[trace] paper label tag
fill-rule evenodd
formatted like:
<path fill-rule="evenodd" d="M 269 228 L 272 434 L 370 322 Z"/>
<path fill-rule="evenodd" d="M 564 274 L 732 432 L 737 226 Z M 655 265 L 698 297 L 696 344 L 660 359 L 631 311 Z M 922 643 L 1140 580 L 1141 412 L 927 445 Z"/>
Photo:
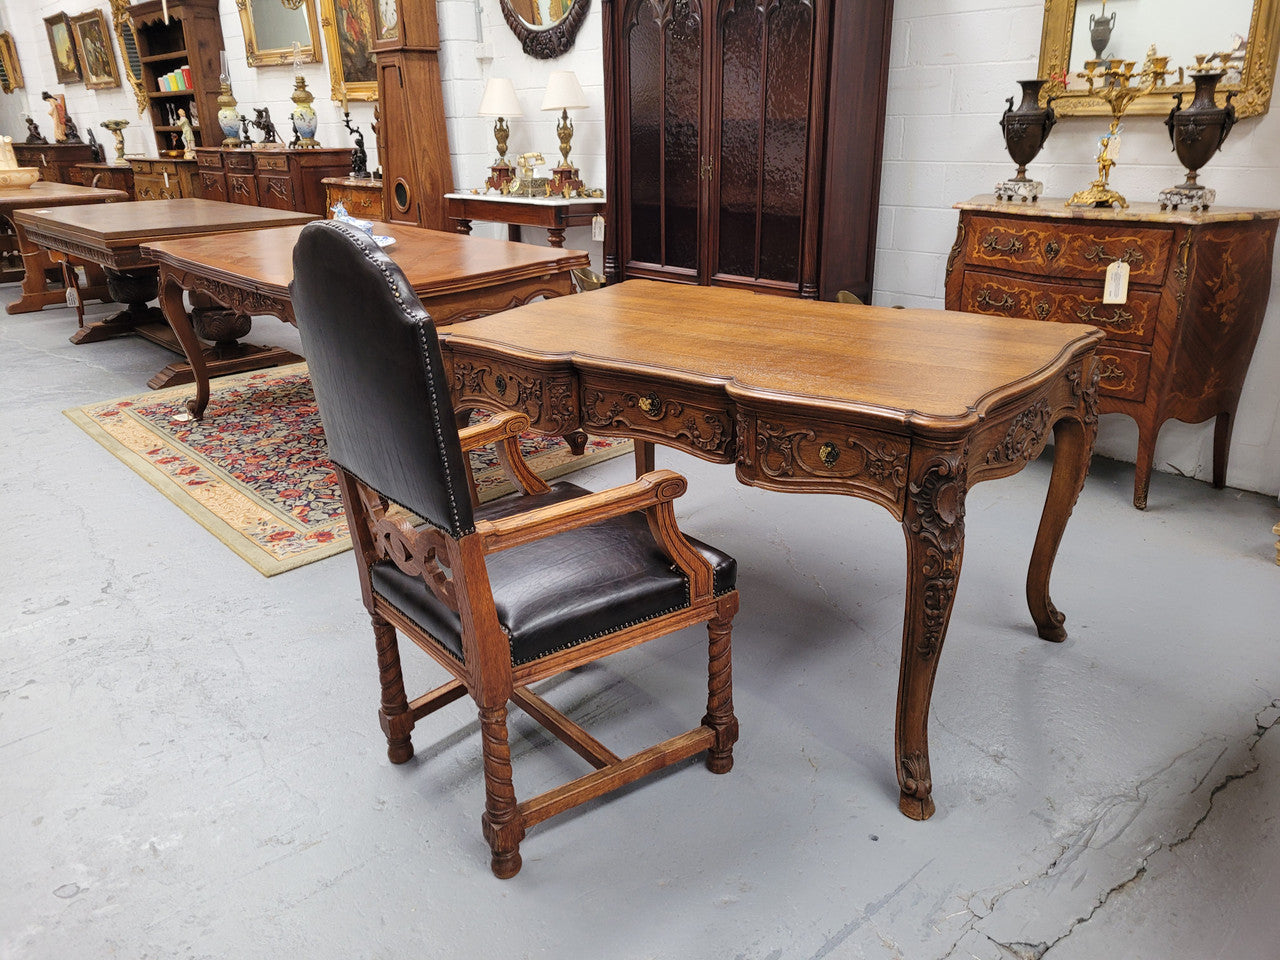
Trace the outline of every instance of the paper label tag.
<path fill-rule="evenodd" d="M 163 171 L 164 184 L 166 189 L 169 188 L 170 183 L 169 182 L 169 175 L 167 171 Z"/>
<path fill-rule="evenodd" d="M 1130 270 L 1129 264 L 1123 261 L 1114 261 L 1107 268 L 1104 285 L 1103 304 L 1122 304 L 1126 302 Z"/>
<path fill-rule="evenodd" d="M 594 241 L 603 241 L 605 237 L 605 221 L 603 216 L 597 214 L 592 218 L 591 229 L 591 239 Z"/>
<path fill-rule="evenodd" d="M 68 287 L 65 293 L 66 305 L 73 308 L 80 306 L 80 299 L 76 290 L 74 287 Z"/>

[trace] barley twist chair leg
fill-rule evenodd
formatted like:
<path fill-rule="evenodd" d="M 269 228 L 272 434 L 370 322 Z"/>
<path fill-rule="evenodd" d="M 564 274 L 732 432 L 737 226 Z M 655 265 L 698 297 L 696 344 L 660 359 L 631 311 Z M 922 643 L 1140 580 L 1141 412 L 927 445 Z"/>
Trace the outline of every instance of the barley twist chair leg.
<path fill-rule="evenodd" d="M 482 820 L 483 833 L 491 849 L 491 870 L 500 879 L 510 879 L 519 872 L 522 863 L 518 847 L 524 835 L 523 824 L 517 811 L 506 722 L 507 710 L 505 704 L 497 707 L 479 707 L 483 754 L 483 761 L 486 791 L 486 808 Z"/>
<path fill-rule="evenodd" d="M 739 735 L 738 722 L 733 710 L 731 666 L 731 625 L 737 604 L 735 595 L 731 609 L 722 609 L 720 615 L 708 623 L 709 644 L 708 699 L 707 713 L 701 722 L 715 731 L 716 739 L 706 756 L 706 766 L 713 773 L 721 774 L 729 772 L 733 765 L 732 747 Z"/>
<path fill-rule="evenodd" d="M 395 628 L 383 618 L 375 614 L 371 618 L 374 629 L 382 694 L 379 716 L 381 726 L 387 739 L 389 761 L 398 764 L 406 762 L 412 758 L 414 751 L 411 739 L 413 720 L 409 712 L 400 662 Z"/>

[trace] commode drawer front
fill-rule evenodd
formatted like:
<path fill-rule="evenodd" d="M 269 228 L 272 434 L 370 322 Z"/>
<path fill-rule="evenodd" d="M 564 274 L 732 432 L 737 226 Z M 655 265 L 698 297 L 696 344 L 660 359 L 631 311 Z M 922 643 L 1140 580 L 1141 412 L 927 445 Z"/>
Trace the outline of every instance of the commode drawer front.
<path fill-rule="evenodd" d="M 1104 331 L 1109 340 L 1149 345 L 1153 342 L 1160 302 L 1160 292 L 1130 289 L 1127 301 L 1122 304 L 1103 304 L 1101 284 L 1050 283 L 967 270 L 963 277 L 960 310 L 991 315 L 1060 322 L 1088 323 Z"/>
<path fill-rule="evenodd" d="M 1151 358 L 1145 351 L 1114 348 L 1104 342 L 1094 356 L 1100 372 L 1098 386 L 1101 395 L 1136 401 L 1145 399 L 1150 370 Z"/>
<path fill-rule="evenodd" d="M 1102 280 L 1110 263 L 1120 259 L 1130 266 L 1129 283 L 1159 283 L 1165 275 L 1173 245 L 1173 230 L 1120 223 L 1101 225 L 1063 221 L 1026 220 L 1015 216 L 1003 218 L 975 216 L 968 218 L 964 248 L 965 261 L 968 265 L 1049 277 Z"/>

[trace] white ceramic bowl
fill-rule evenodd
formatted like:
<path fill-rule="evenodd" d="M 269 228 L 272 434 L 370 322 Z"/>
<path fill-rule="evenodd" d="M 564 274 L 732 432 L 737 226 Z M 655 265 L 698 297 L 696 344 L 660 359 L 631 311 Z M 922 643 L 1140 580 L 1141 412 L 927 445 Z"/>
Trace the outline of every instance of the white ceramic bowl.
<path fill-rule="evenodd" d="M 0 169 L 0 187 L 8 188 L 29 187 L 39 179 L 40 172 L 38 167 L 18 167 L 11 169 Z"/>

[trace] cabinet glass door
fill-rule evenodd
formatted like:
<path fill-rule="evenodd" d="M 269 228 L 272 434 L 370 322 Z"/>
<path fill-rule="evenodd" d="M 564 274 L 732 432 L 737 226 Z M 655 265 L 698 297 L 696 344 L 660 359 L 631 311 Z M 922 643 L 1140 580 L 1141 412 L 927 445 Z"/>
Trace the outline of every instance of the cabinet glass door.
<path fill-rule="evenodd" d="M 719 87 L 716 93 L 718 132 L 714 215 L 719 229 L 713 275 L 799 285 L 814 25 L 814 10 L 810 0 L 767 0 L 762 6 L 746 0 L 723 0 L 719 8 Z"/>
<path fill-rule="evenodd" d="M 630 261 L 696 274 L 698 266 L 699 224 L 701 79 L 702 75 L 701 8 L 697 0 L 668 0 L 660 4 L 640 0 L 629 6 L 627 44 L 629 68 L 630 120 L 628 133 L 630 154 Z"/>

